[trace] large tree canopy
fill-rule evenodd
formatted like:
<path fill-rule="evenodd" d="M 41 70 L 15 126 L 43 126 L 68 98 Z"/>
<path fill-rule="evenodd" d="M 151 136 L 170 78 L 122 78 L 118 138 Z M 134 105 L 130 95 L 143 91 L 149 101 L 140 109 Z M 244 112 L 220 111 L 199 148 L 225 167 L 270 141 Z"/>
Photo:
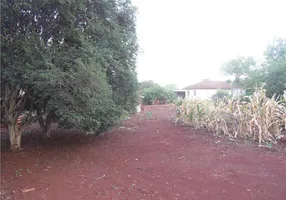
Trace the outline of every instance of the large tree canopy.
<path fill-rule="evenodd" d="M 130 111 L 135 110 L 137 83 L 135 64 L 138 46 L 135 29 L 135 10 L 129 0 L 91 1 L 81 0 L 33 0 L 31 1 L 1 1 L 1 115 L 8 126 L 11 145 L 12 149 L 16 150 L 20 148 L 21 135 L 23 130 L 29 123 L 38 120 L 42 128 L 45 137 L 49 136 L 50 126 L 53 121 L 57 120 L 61 126 L 69 128 L 74 127 L 89 130 L 102 131 L 115 123 L 124 109 Z M 17 126 L 17 119 L 22 114 L 26 114 L 21 127 Z"/>
<path fill-rule="evenodd" d="M 250 70 L 250 68 L 256 64 L 254 59 L 251 57 L 238 57 L 238 58 L 231 60 L 227 62 L 222 65 L 221 70 L 225 75 L 233 75 L 235 78 L 235 82 L 240 83 L 242 77 L 247 74 Z"/>
<path fill-rule="evenodd" d="M 265 53 L 266 59 L 265 67 L 262 72 L 262 81 L 266 83 L 266 87 L 267 95 L 271 96 L 275 94 L 279 96 L 281 96 L 285 93 L 286 89 L 286 39 L 278 38 L 273 41 L 273 43 L 269 45 Z"/>
<path fill-rule="evenodd" d="M 255 69 L 249 71 L 247 78 L 243 81 L 245 88 L 249 89 L 249 88 L 253 89 L 256 86 L 264 85 L 268 97 L 272 97 L 274 94 L 278 97 L 282 97 L 286 90 L 286 39 L 278 38 L 273 41 L 273 43 L 268 46 L 264 54 L 265 56 L 265 61 L 259 66 Z"/>
<path fill-rule="evenodd" d="M 262 60 L 259 64 L 255 64 L 255 61 L 250 57 L 240 57 L 236 59 L 230 61 L 224 64 L 221 69 L 225 75 L 234 75 L 235 79 L 232 83 L 241 85 L 246 89 L 248 94 L 252 93 L 255 89 L 257 87 L 263 86 L 266 90 L 266 95 L 269 97 L 276 96 L 276 98 L 281 98 L 285 94 L 286 88 L 286 39 L 280 38 L 275 38 L 271 44 L 269 44 L 264 54 L 264 58 Z"/>

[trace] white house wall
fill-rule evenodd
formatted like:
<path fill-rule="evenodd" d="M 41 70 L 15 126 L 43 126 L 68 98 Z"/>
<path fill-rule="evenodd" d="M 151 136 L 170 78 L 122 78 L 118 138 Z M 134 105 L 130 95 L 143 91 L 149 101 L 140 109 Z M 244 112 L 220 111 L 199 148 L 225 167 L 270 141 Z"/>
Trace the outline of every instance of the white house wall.
<path fill-rule="evenodd" d="M 186 98 L 189 99 L 195 98 L 204 99 L 208 99 L 212 97 L 217 91 L 217 89 L 199 89 L 197 90 L 188 90 L 186 93 Z M 232 92 L 229 90 L 225 90 L 228 91 L 230 93 Z"/>
<path fill-rule="evenodd" d="M 233 88 L 232 91 L 232 96 L 237 97 L 242 96 L 240 95 L 244 95 L 245 91 L 243 89 L 237 88 Z"/>
<path fill-rule="evenodd" d="M 190 90 L 186 91 L 186 99 L 198 98 L 201 99 L 208 99 L 212 97 L 219 89 L 199 89 L 197 90 Z M 242 89 L 234 88 L 231 90 L 224 90 L 222 91 L 226 91 L 231 95 L 235 97 L 240 97 L 238 96 L 244 95 L 245 91 Z"/>
<path fill-rule="evenodd" d="M 220 89 L 197 89 L 195 90 L 180 90 L 180 92 L 185 92 L 185 98 L 188 99 L 198 98 L 199 99 L 208 99 L 212 97 L 218 90 L 222 90 Z M 235 97 L 240 97 L 238 96 L 244 95 L 245 91 L 242 89 L 236 88 L 231 89 L 233 90 L 224 90 L 222 91 L 226 91 L 231 95 Z"/>

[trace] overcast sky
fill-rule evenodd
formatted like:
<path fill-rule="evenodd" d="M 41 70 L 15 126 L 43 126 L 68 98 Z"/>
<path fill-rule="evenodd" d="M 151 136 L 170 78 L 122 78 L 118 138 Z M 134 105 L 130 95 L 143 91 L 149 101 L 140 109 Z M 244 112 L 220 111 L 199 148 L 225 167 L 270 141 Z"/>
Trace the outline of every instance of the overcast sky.
<path fill-rule="evenodd" d="M 140 46 L 143 52 L 138 57 L 137 69 L 139 81 L 148 80 L 153 80 L 162 85 L 170 84 L 174 83 L 180 88 L 200 81 L 205 78 L 209 78 L 213 80 L 225 80 L 226 77 L 221 76 L 219 70 L 222 63 L 237 56 L 254 56 L 257 60 L 261 57 L 268 44 L 275 37 L 286 37 L 286 0 L 175 0 L 133 0 L 133 4 L 138 8 L 137 23 L 137 32 Z"/>

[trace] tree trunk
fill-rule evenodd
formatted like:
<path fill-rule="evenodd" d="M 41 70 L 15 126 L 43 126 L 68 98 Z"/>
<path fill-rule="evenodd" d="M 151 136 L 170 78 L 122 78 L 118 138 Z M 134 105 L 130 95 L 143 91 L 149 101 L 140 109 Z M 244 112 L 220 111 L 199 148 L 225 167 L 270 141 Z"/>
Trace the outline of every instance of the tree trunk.
<path fill-rule="evenodd" d="M 46 125 L 42 133 L 43 139 L 45 140 L 49 138 L 50 138 L 51 126 L 52 123 L 50 122 L 51 123 L 46 123 Z"/>
<path fill-rule="evenodd" d="M 22 128 L 18 127 L 17 120 L 23 109 L 25 101 L 22 99 L 24 98 L 18 99 L 18 95 L 20 91 L 20 87 L 18 86 L 10 87 L 7 85 L 5 85 L 5 93 L 3 104 L 0 106 L 4 106 L 5 116 L 7 123 L 9 135 L 11 149 L 13 152 L 20 151 L 21 149 L 21 137 L 23 130 Z"/>
<path fill-rule="evenodd" d="M 17 152 L 21 150 L 21 140 L 22 130 L 18 128 L 17 123 L 9 123 L 8 126 L 10 142 L 10 144 L 12 152 Z"/>
<path fill-rule="evenodd" d="M 48 140 L 46 139 L 50 138 L 51 127 L 53 120 L 52 115 L 50 114 L 48 114 L 46 120 L 42 119 L 44 118 L 42 117 L 39 118 L 39 123 L 42 130 L 42 137 L 44 140 Z"/>

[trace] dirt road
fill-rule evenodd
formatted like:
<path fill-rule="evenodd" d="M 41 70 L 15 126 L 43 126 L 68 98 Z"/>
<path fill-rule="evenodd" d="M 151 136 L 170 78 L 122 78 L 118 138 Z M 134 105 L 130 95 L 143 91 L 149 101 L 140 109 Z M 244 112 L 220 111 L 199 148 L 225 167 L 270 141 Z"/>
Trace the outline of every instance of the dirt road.
<path fill-rule="evenodd" d="M 144 113 L 135 116 L 116 128 L 97 137 L 73 131 L 54 130 L 52 141 L 42 143 L 37 134 L 27 134 L 23 139 L 23 145 L 24 149 L 22 153 L 14 154 L 2 149 L 1 168 L 2 199 L 44 200 L 78 200 L 82 199 L 91 200 L 95 199 L 120 200 L 228 200 L 246 200 L 250 199 L 269 200 L 281 200 L 286 199 L 286 167 L 285 150 L 270 150 L 259 148 L 250 142 L 243 142 L 239 144 L 192 130 L 190 128 L 173 124 L 170 117 L 173 113 L 168 106 L 147 106 Z"/>

